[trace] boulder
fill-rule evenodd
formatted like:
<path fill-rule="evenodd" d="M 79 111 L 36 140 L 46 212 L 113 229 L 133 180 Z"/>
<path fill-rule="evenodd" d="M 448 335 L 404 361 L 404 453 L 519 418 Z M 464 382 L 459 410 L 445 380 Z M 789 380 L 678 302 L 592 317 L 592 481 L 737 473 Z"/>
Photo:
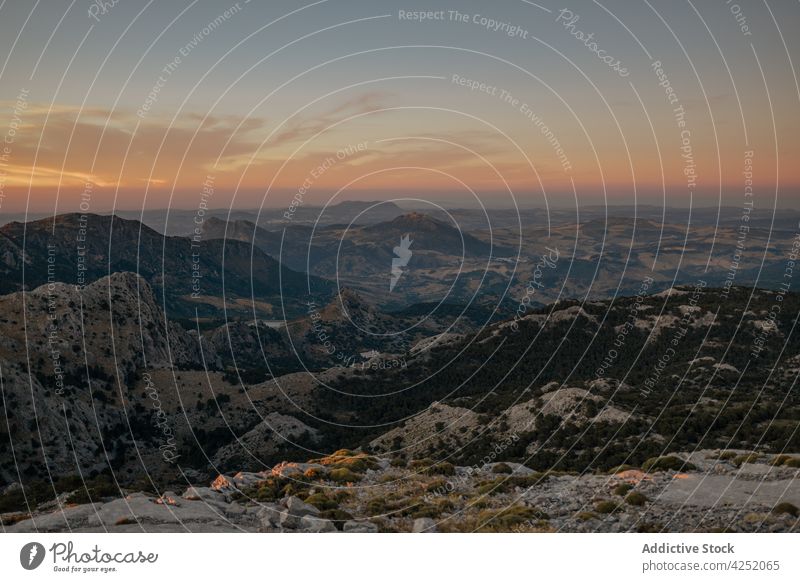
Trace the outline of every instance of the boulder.
<path fill-rule="evenodd" d="M 308 515 L 302 518 L 300 522 L 300 527 L 304 532 L 313 533 L 329 533 L 337 531 L 332 521 Z"/>
<path fill-rule="evenodd" d="M 280 525 L 280 509 L 275 505 L 264 505 L 256 514 L 257 519 L 263 528 L 278 528 Z"/>
<path fill-rule="evenodd" d="M 301 517 L 292 514 L 287 510 L 283 510 L 278 515 L 278 523 L 281 528 L 286 529 L 294 530 L 300 528 L 301 524 Z"/>
<path fill-rule="evenodd" d="M 223 496 L 217 491 L 208 487 L 204 487 L 190 486 L 182 495 L 183 499 L 194 501 L 204 500 L 207 501 L 221 501 Z"/>
<path fill-rule="evenodd" d="M 303 517 L 309 515 L 315 516 L 319 514 L 319 510 L 315 507 L 306 503 L 297 497 L 293 496 L 286 501 L 285 505 L 289 513 L 297 517 Z"/>

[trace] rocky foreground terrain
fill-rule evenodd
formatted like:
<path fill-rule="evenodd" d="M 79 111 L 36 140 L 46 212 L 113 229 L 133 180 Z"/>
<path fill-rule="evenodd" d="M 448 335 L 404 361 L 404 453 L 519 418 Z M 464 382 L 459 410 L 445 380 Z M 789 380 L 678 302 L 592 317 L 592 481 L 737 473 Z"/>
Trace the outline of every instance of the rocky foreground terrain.
<path fill-rule="evenodd" d="M 1 515 L 5 531 L 219 532 L 224 531 L 329 533 L 414 532 L 793 532 L 800 531 L 800 455 L 765 455 L 739 450 L 705 450 L 650 459 L 640 468 L 623 466 L 602 474 L 537 472 L 516 463 L 491 462 L 470 467 L 420 460 L 403 463 L 343 449 L 329 456 L 304 463 L 282 463 L 267 471 L 218 476 L 209 486 L 190 486 L 181 494 L 169 490 L 159 495 L 123 489 L 123 496 L 95 498 L 90 502 L 76 502 L 82 491 L 66 493 L 39 508 L 33 516 L 23 513 Z"/>

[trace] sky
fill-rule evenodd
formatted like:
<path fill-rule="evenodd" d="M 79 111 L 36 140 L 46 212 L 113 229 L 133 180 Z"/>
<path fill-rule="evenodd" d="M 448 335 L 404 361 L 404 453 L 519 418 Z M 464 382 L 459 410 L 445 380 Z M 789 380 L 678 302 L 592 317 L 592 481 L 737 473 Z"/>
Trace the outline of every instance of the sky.
<path fill-rule="evenodd" d="M 758 2 L 655 0 L 554 3 L 521 0 L 420 2 L 363 1 L 263 2 L 117 0 L 113 2 L 5 0 L 0 11 L 0 212 L 60 212 L 197 206 L 250 208 L 333 203 L 343 200 L 413 198 L 453 206 L 570 206 L 578 204 L 649 204 L 717 206 L 800 207 L 800 97 L 794 65 L 800 64 L 800 39 L 792 32 L 800 14 L 799 3 L 780 0 Z"/>

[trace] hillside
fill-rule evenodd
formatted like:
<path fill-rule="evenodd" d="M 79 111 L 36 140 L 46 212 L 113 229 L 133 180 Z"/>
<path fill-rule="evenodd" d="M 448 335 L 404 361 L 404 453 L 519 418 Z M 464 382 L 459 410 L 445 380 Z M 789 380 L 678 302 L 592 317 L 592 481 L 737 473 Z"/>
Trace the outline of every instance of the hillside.
<path fill-rule="evenodd" d="M 283 308 L 295 313 L 302 311 L 303 297 L 328 297 L 331 290 L 329 282 L 292 271 L 244 241 L 194 240 L 183 237 L 166 237 L 137 221 L 110 216 L 67 214 L 27 223 L 12 222 L 0 228 L 0 238 L 4 243 L 0 292 L 6 293 L 41 286 L 50 280 L 75 285 L 85 285 L 113 273 L 127 271 L 138 273 L 151 284 L 164 301 L 170 316 L 193 317 L 197 309 L 201 315 L 219 317 L 225 310 L 235 313 L 251 314 L 255 310 L 269 317 L 281 317 Z"/>

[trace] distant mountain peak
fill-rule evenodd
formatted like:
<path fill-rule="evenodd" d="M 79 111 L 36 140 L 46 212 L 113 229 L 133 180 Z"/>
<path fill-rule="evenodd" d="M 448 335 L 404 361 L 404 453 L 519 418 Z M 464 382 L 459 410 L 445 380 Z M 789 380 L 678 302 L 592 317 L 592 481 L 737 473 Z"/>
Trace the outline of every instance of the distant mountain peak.
<path fill-rule="evenodd" d="M 390 226 L 421 230 L 451 229 L 455 228 L 424 213 L 414 211 L 397 217 L 390 221 Z"/>

